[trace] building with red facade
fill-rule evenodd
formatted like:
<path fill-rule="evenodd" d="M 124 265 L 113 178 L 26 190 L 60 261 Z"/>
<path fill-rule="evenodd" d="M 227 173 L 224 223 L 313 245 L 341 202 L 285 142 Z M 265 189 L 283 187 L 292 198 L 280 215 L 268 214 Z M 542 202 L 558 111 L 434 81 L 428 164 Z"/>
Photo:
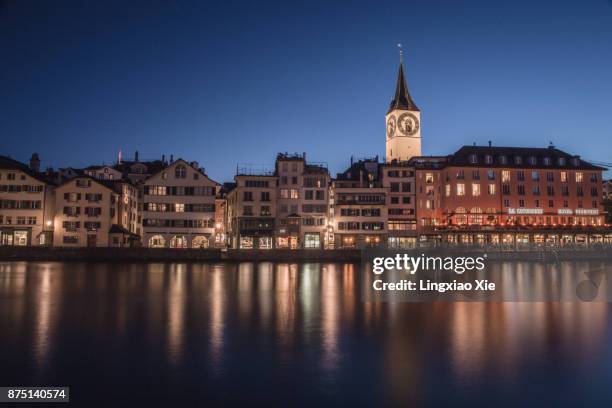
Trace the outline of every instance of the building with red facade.
<path fill-rule="evenodd" d="M 464 146 L 453 154 L 443 157 L 415 157 L 409 162 L 415 167 L 416 179 L 416 207 L 418 230 L 422 240 L 434 240 L 463 243 L 549 243 L 602 242 L 612 238 L 609 233 L 606 239 L 605 219 L 602 198 L 602 172 L 606 170 L 551 146 L 542 148 L 496 147 L 490 146 Z"/>

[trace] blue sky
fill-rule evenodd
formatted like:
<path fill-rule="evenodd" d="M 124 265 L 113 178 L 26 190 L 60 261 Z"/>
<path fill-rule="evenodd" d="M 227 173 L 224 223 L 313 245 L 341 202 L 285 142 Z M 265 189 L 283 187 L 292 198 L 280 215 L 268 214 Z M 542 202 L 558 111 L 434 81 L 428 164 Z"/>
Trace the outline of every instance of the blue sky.
<path fill-rule="evenodd" d="M 384 116 L 393 93 L 398 61 L 396 43 L 404 43 L 407 78 L 411 94 L 422 112 L 423 154 L 448 154 L 467 143 L 545 147 L 551 141 L 561 149 L 601 162 L 612 162 L 612 2 L 608 0 L 564 1 L 488 1 L 264 2 L 120 2 L 0 1 L 0 153 L 25 161 L 34 150 L 40 153 L 44 166 L 79 166 L 114 161 L 120 148 L 126 158 L 139 149 L 141 159 L 152 159 L 171 155 L 197 161 L 218 181 L 232 180 L 237 163 L 272 164 L 277 152 L 306 152 L 311 161 L 327 162 L 333 174 L 349 164 L 350 157 L 384 155 Z"/>

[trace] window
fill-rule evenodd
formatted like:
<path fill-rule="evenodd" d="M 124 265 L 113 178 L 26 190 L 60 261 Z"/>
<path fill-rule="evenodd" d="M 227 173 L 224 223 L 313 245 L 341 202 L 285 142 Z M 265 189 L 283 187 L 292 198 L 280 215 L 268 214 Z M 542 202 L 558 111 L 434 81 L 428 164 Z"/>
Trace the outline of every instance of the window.
<path fill-rule="evenodd" d="M 476 183 L 472 183 L 472 196 L 480 196 L 480 184 Z"/>
<path fill-rule="evenodd" d="M 548 182 L 553 182 L 554 180 L 554 173 L 552 172 L 547 172 L 546 174 L 546 178 Z"/>
<path fill-rule="evenodd" d="M 519 181 L 523 181 L 525 180 L 525 176 L 523 171 L 517 171 L 517 180 Z"/>
<path fill-rule="evenodd" d="M 464 178 L 464 170 L 462 169 L 457 171 L 456 179 L 461 180 L 465 179 Z"/>
<path fill-rule="evenodd" d="M 583 173 L 581 172 L 576 172 L 575 175 L 575 179 L 577 183 L 583 181 Z"/>
<path fill-rule="evenodd" d="M 446 184 L 445 189 L 445 194 L 448 198 L 450 196 L 451 192 L 451 186 L 450 184 Z"/>
<path fill-rule="evenodd" d="M 400 190 L 400 183 L 396 182 L 392 182 L 391 184 L 390 182 L 390 191 L 393 192 L 399 192 Z"/>
<path fill-rule="evenodd" d="M 584 195 L 582 186 L 577 186 L 577 196 L 581 196 L 580 197 Z"/>
<path fill-rule="evenodd" d="M 487 172 L 487 176 L 488 180 L 495 180 L 495 172 L 493 170 L 489 169 Z"/>
<path fill-rule="evenodd" d="M 509 199 L 504 199 L 503 202 L 504 207 L 509 207 L 510 205 Z"/>
<path fill-rule="evenodd" d="M 522 157 L 520 156 L 515 156 L 514 161 L 516 165 L 521 165 L 522 163 Z"/>
<path fill-rule="evenodd" d="M 519 199 L 519 207 L 523 207 L 525 206 L 525 202 L 524 199 Z"/>
<path fill-rule="evenodd" d="M 299 190 L 297 189 L 291 189 L 290 192 L 290 197 L 291 199 L 295 199 L 299 198 Z"/>
<path fill-rule="evenodd" d="M 508 170 L 502 170 L 502 182 L 509 182 L 510 180 L 510 171 Z"/>
<path fill-rule="evenodd" d="M 253 201 L 253 195 L 251 191 L 244 191 L 243 194 L 243 201 Z"/>
<path fill-rule="evenodd" d="M 592 187 L 591 190 L 591 196 L 593 197 L 597 197 L 598 195 L 598 188 L 596 187 Z"/>
<path fill-rule="evenodd" d="M 537 171 L 532 171 L 532 180 L 535 181 L 539 181 L 540 179 L 539 172 Z"/>
<path fill-rule="evenodd" d="M 554 201 L 552 200 L 548 200 L 548 207 L 553 208 L 554 206 Z"/>
<path fill-rule="evenodd" d="M 563 166 L 567 163 L 566 162 L 565 158 L 561 157 L 558 160 L 558 164 L 559 166 Z"/>
<path fill-rule="evenodd" d="M 501 164 L 505 164 L 503 165 L 507 164 L 507 157 L 505 155 L 501 155 L 499 158 L 500 165 Z"/>
<path fill-rule="evenodd" d="M 473 170 L 472 173 L 472 179 L 475 180 L 480 180 L 480 172 L 477 170 Z"/>
<path fill-rule="evenodd" d="M 433 173 L 426 173 L 425 176 L 425 183 L 432 183 L 434 182 L 434 178 Z"/>
<path fill-rule="evenodd" d="M 280 194 L 282 199 L 290 198 L 289 197 L 289 190 L 287 189 L 281 189 Z"/>
<path fill-rule="evenodd" d="M 510 195 L 510 186 L 509 184 L 505 184 L 503 185 L 502 186 L 502 194 L 505 195 Z"/>
<path fill-rule="evenodd" d="M 391 197 L 391 204 L 399 204 L 399 197 Z"/>
<path fill-rule="evenodd" d="M 518 185 L 517 188 L 518 194 L 521 195 L 525 195 L 525 186 L 523 185 Z"/>
<path fill-rule="evenodd" d="M 550 196 L 554 196 L 554 186 L 552 185 L 548 185 L 547 188 L 547 194 Z"/>
<path fill-rule="evenodd" d="M 402 192 L 410 192 L 411 190 L 411 183 L 408 182 L 404 182 L 401 184 L 402 188 Z"/>
<path fill-rule="evenodd" d="M 471 154 L 469 157 L 469 159 L 470 163 L 474 164 L 477 163 L 477 156 L 475 154 Z"/>
<path fill-rule="evenodd" d="M 293 176 L 292 179 L 292 184 L 294 185 L 298 184 L 298 180 L 297 177 Z"/>
<path fill-rule="evenodd" d="M 253 215 L 252 206 L 248 205 L 243 207 L 243 215 L 248 216 L 249 216 Z"/>
<path fill-rule="evenodd" d="M 175 203 L 175 212 L 184 212 L 185 210 L 185 204 L 183 203 Z"/>
<path fill-rule="evenodd" d="M 271 213 L 270 206 L 261 206 L 260 211 L 260 215 L 263 216 L 271 216 Z"/>
<path fill-rule="evenodd" d="M 403 204 L 410 204 L 410 197 L 408 196 L 403 196 L 402 199 Z"/>
<path fill-rule="evenodd" d="M 496 187 L 495 184 L 488 184 L 488 194 L 491 195 L 495 195 L 496 190 L 495 187 Z"/>
<path fill-rule="evenodd" d="M 266 180 L 248 179 L 246 180 L 245 181 L 245 187 L 265 188 L 269 187 L 269 182 Z"/>
<path fill-rule="evenodd" d="M 456 195 L 459 196 L 464 196 L 465 194 L 465 185 L 462 183 L 458 183 L 456 186 Z"/>
<path fill-rule="evenodd" d="M 178 165 L 175 169 L 175 178 L 180 179 L 185 179 L 186 177 L 187 170 L 185 166 L 181 165 Z"/>
<path fill-rule="evenodd" d="M 540 195 L 540 189 L 539 185 L 536 185 L 532 187 L 532 191 L 533 195 Z"/>
<path fill-rule="evenodd" d="M 566 185 L 565 185 L 561 187 L 561 192 L 562 196 L 569 196 L 569 187 Z"/>
<path fill-rule="evenodd" d="M 590 181 L 593 182 L 597 182 L 598 178 L 597 177 L 597 173 L 591 173 L 590 177 Z"/>
<path fill-rule="evenodd" d="M 537 161 L 536 157 L 532 156 L 530 157 L 529 158 L 529 164 L 532 165 L 536 165 Z"/>
<path fill-rule="evenodd" d="M 487 164 L 491 164 L 493 161 L 493 159 L 491 155 L 486 155 L 485 158 L 485 163 Z"/>
<path fill-rule="evenodd" d="M 325 198 L 325 190 L 316 190 L 315 193 L 315 199 L 318 200 L 324 200 Z"/>
<path fill-rule="evenodd" d="M 262 191 L 261 194 L 261 201 L 268 202 L 266 201 L 270 201 L 270 192 L 264 191 Z"/>
<path fill-rule="evenodd" d="M 551 159 L 550 157 L 546 157 L 542 160 L 544 160 L 544 165 L 548 166 L 551 165 Z"/>

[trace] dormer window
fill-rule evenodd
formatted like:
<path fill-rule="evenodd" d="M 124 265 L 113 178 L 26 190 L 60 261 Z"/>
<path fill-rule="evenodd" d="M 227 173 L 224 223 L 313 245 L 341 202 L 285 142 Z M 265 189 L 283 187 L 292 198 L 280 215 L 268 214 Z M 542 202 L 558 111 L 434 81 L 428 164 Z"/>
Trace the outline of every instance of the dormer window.
<path fill-rule="evenodd" d="M 551 165 L 551 161 L 550 157 L 546 157 L 542 160 L 544 161 L 544 165 L 548 166 Z"/>
<path fill-rule="evenodd" d="M 469 157 L 469 160 L 471 164 L 476 164 L 477 162 L 477 156 L 475 154 L 471 154 Z"/>
<path fill-rule="evenodd" d="M 522 164 L 522 157 L 520 156 L 515 156 L 514 161 L 516 165 L 518 165 Z"/>
<path fill-rule="evenodd" d="M 505 165 L 506 163 L 507 165 L 507 157 L 504 155 L 503 155 L 499 157 L 499 161 L 500 163 Z"/>
<path fill-rule="evenodd" d="M 537 161 L 536 157 L 532 156 L 529 159 L 529 164 L 532 165 L 536 165 Z"/>
<path fill-rule="evenodd" d="M 579 159 L 577 158 L 573 158 L 572 161 L 573 166 L 576 167 L 579 165 Z"/>
<path fill-rule="evenodd" d="M 566 163 L 565 158 L 561 157 L 558 160 L 559 167 L 560 166 L 564 166 Z"/>
<path fill-rule="evenodd" d="M 492 156 L 490 155 L 486 155 L 485 158 L 485 163 L 487 164 L 491 164 L 493 160 Z"/>

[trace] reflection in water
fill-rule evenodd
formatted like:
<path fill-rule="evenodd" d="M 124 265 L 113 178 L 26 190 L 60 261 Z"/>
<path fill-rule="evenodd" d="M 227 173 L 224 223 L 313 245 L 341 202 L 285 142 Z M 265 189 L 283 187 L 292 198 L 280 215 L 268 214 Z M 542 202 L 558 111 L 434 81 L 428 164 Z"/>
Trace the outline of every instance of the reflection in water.
<path fill-rule="evenodd" d="M 170 362 L 177 363 L 181 357 L 183 349 L 183 339 L 185 314 L 185 291 L 186 267 L 183 263 L 170 266 L 169 286 L 167 294 L 168 298 L 167 302 L 168 306 L 168 354 Z"/>
<path fill-rule="evenodd" d="M 338 280 L 341 278 L 335 265 L 328 265 L 322 268 L 321 293 L 322 312 L 321 315 L 321 337 L 323 353 L 322 354 L 322 367 L 327 371 L 332 371 L 337 368 L 339 362 L 338 339 L 340 316 L 341 312 L 339 306 L 339 289 Z"/>
<path fill-rule="evenodd" d="M 609 372 L 603 354 L 611 335 L 607 302 L 438 302 L 434 303 L 362 302 L 360 293 L 365 282 L 356 264 L 284 264 L 262 263 L 222 264 L 96 264 L 26 263 L 0 263 L 0 330 L 3 342 L 0 358 L 8 367 L 0 377 L 0 383 L 61 383 L 63 378 L 86 378 L 93 388 L 97 378 L 88 378 L 94 370 L 112 383 L 119 372 L 130 376 L 115 380 L 145 385 L 151 370 L 161 376 L 171 370 L 180 386 L 207 389 L 207 397 L 239 398 L 230 392 L 244 371 L 265 395 L 277 393 L 284 378 L 293 378 L 293 387 L 304 387 L 303 401 L 316 402 L 316 396 L 351 395 L 355 404 L 374 397 L 392 404 L 422 403 L 438 397 L 434 389 L 444 383 L 448 393 L 462 396 L 483 384 L 494 390 L 525 385 L 534 370 L 550 378 L 560 378 L 578 387 L 591 371 Z M 572 271 L 600 269 L 604 264 L 564 263 L 560 265 L 503 262 L 491 270 L 503 277 L 499 286 L 508 293 L 568 290 L 557 283 L 568 279 Z M 85 355 L 89 369 L 73 373 L 77 368 Z M 368 378 L 368 387 L 354 387 Z M 154 393 L 172 392 L 169 388 Z"/>

